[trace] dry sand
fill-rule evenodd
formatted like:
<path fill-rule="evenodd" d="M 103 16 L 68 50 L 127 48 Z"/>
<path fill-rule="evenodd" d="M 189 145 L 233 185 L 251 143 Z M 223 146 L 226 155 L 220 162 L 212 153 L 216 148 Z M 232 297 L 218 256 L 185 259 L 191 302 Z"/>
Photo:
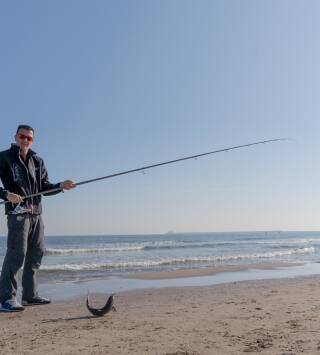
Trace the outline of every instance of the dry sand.
<path fill-rule="evenodd" d="M 85 297 L 63 302 L 55 302 L 48 306 L 40 306 L 28 307 L 24 312 L 13 314 L 0 313 L 0 354 L 124 354 L 240 354 L 244 353 L 261 354 L 320 354 L 320 277 L 315 277 L 304 278 L 243 282 L 205 287 L 171 288 L 120 293 L 115 298 L 117 312 L 112 312 L 101 318 L 95 318 L 89 315 L 84 305 Z M 106 300 L 106 295 L 96 295 L 91 298 L 94 306 L 101 306 Z"/>

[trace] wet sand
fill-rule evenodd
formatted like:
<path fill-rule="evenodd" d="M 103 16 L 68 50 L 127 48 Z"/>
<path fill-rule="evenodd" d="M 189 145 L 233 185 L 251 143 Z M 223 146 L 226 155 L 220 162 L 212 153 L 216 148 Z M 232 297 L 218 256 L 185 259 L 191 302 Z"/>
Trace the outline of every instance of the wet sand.
<path fill-rule="evenodd" d="M 299 354 L 320 354 L 320 276 L 303 278 L 251 281 L 202 287 L 169 288 L 126 292 L 115 295 L 116 312 L 112 312 L 101 318 L 93 318 L 85 308 L 85 297 L 60 302 L 55 302 L 48 306 L 40 306 L 28 307 L 23 313 L 15 314 L 0 313 L 0 354 L 146 354 L 176 355 L 189 354 L 240 354 L 244 353 L 288 355 Z M 91 296 L 93 306 L 103 306 L 108 295 L 100 295 Z"/>
<path fill-rule="evenodd" d="M 170 271 L 144 272 L 135 273 L 125 277 L 130 279 L 151 280 L 171 279 L 182 278 L 216 275 L 217 274 L 227 272 L 233 272 L 256 269 L 257 270 L 271 270 L 276 268 L 285 267 L 299 266 L 303 265 L 302 263 L 274 262 L 275 263 L 254 264 L 232 265 L 225 265 L 203 268 L 199 269 L 182 269 Z"/>

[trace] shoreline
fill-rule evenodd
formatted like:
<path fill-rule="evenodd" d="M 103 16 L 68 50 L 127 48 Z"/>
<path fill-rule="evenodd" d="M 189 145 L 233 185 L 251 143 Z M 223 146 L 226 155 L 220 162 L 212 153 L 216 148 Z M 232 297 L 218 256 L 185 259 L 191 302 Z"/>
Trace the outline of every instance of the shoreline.
<path fill-rule="evenodd" d="M 177 277 L 176 271 L 144 273 L 139 272 L 129 275 L 116 275 L 103 277 L 83 278 L 75 278 L 66 280 L 42 281 L 39 284 L 39 291 L 44 297 L 48 297 L 54 300 L 63 300 L 75 298 L 82 295 L 98 293 L 107 294 L 119 294 L 123 292 L 147 289 L 155 289 L 196 286 L 201 287 L 245 281 L 279 279 L 292 278 L 302 276 L 310 276 L 320 274 L 320 263 L 309 263 L 301 264 L 285 263 L 268 264 L 248 264 L 240 266 L 223 266 L 215 268 L 201 269 L 177 270 L 181 277 Z"/>
<path fill-rule="evenodd" d="M 85 297 L 78 297 L 71 300 L 54 302 L 47 306 L 29 307 L 22 313 L 10 314 L 0 313 L 0 325 L 3 330 L 0 336 L 0 345 L 3 352 L 9 355 L 42 353 L 57 355 L 71 354 L 129 354 L 176 355 L 180 354 L 205 355 L 219 354 L 234 355 L 249 353 L 259 353 L 272 355 L 305 354 L 313 355 L 320 352 L 320 342 L 317 337 L 320 327 L 320 300 L 319 296 L 320 276 L 313 276 L 281 279 L 246 281 L 199 287 L 174 287 L 158 289 L 147 289 L 123 292 L 115 296 L 115 305 L 118 312 L 110 312 L 106 316 L 97 318 L 90 315 L 85 306 Z M 107 294 L 91 294 L 90 303 L 95 307 L 101 307 L 106 301 Z"/>

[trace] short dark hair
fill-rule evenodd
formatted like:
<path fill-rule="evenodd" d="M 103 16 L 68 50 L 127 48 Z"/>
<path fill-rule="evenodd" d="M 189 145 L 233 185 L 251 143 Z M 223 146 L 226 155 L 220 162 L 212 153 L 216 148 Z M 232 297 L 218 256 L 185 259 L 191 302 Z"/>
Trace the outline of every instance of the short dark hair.
<path fill-rule="evenodd" d="M 17 133 L 18 133 L 20 129 L 29 130 L 33 132 L 34 134 L 34 130 L 31 126 L 24 124 L 20 124 L 17 128 L 16 134 Z"/>

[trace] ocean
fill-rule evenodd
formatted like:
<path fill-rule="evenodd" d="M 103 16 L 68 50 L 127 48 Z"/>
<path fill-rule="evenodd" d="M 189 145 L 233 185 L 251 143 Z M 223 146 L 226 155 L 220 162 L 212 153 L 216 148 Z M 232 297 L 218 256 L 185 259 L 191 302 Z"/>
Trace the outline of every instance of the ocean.
<path fill-rule="evenodd" d="M 282 262 L 293 262 L 314 263 L 320 261 L 320 232 L 300 232 L 271 231 L 267 232 L 200 233 L 171 233 L 159 235 L 124 235 L 46 236 L 46 251 L 39 274 L 42 280 L 48 281 L 87 280 L 98 278 L 125 276 L 129 274 L 141 271 L 154 271 L 173 270 L 191 268 L 204 268 L 219 265 L 232 265 Z M 2 264 L 6 248 L 6 238 L 0 238 L 0 264 Z"/>

